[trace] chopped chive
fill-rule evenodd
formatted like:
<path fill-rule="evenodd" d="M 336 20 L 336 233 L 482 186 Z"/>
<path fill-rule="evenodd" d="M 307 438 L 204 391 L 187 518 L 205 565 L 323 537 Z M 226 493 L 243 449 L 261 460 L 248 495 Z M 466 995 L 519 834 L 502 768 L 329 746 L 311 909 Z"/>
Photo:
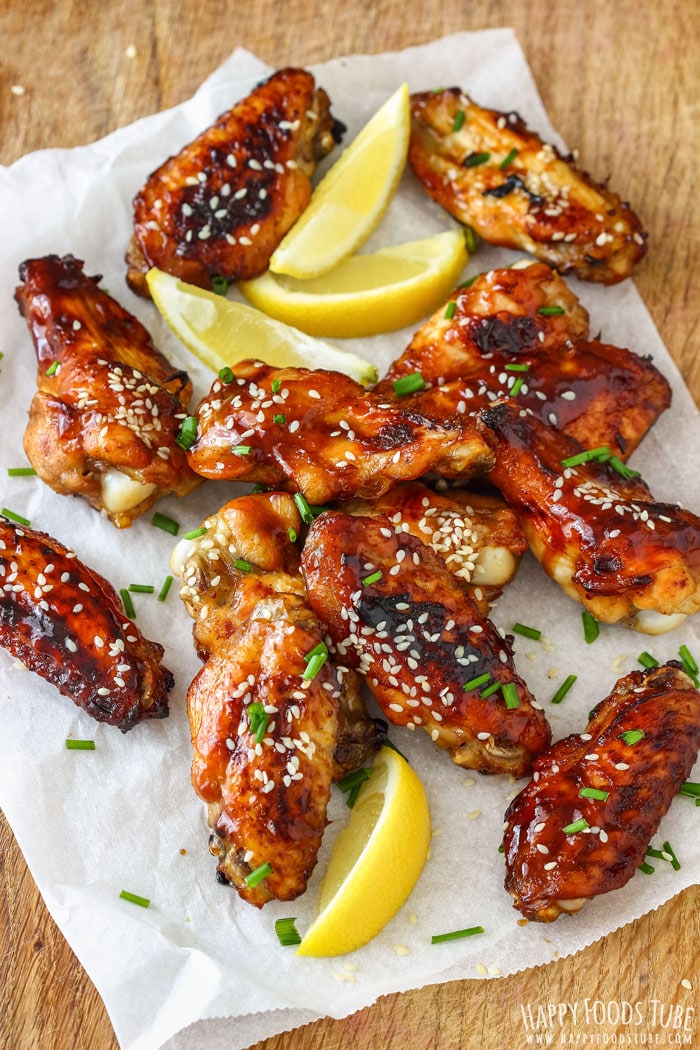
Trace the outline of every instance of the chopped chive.
<path fill-rule="evenodd" d="M 249 573 L 254 571 L 254 564 L 247 560 L 242 558 L 235 558 L 233 563 L 235 568 L 240 571 L 245 573 Z"/>
<path fill-rule="evenodd" d="M 566 312 L 563 307 L 558 305 L 546 306 L 546 305 L 539 308 L 538 313 L 545 316 L 555 316 L 562 315 Z"/>
<path fill-rule="evenodd" d="M 481 152 L 477 153 L 472 153 L 466 157 L 463 163 L 463 167 L 470 168 L 479 166 L 489 161 L 491 156 L 490 152 Z"/>
<path fill-rule="evenodd" d="M 504 698 L 506 709 L 514 709 L 520 706 L 520 702 L 515 684 L 511 682 L 512 683 L 507 683 L 502 686 L 502 694 Z"/>
<path fill-rule="evenodd" d="M 302 675 L 302 680 L 309 681 L 316 677 L 316 676 L 327 659 L 327 653 L 326 655 L 319 653 L 310 659 L 304 672 Z"/>
<path fill-rule="evenodd" d="M 653 874 L 655 870 L 653 866 L 650 865 L 644 862 L 638 866 L 638 870 L 642 872 L 647 875 Z"/>
<path fill-rule="evenodd" d="M 136 615 L 133 603 L 130 595 L 128 589 L 120 589 L 120 594 L 126 615 L 131 619 L 134 619 Z"/>
<path fill-rule="evenodd" d="M 256 483 L 251 490 L 251 495 L 262 494 L 270 491 L 267 486 L 261 483 Z"/>
<path fill-rule="evenodd" d="M 235 377 L 233 372 L 231 368 L 226 366 L 219 370 L 218 376 L 220 380 L 224 383 L 228 384 L 232 382 Z"/>
<path fill-rule="evenodd" d="M 19 467 L 15 468 L 7 468 L 7 475 L 11 477 L 36 476 L 36 470 L 31 467 Z"/>
<path fill-rule="evenodd" d="M 312 522 L 314 518 L 307 500 L 302 493 L 298 492 L 294 494 L 294 500 L 303 522 L 307 523 L 307 524 Z"/>
<path fill-rule="evenodd" d="M 581 818 L 574 822 L 573 822 L 562 828 L 563 833 L 567 835 L 578 833 L 588 828 L 589 824 L 585 818 Z"/>
<path fill-rule="evenodd" d="M 447 304 L 444 314 L 445 319 L 452 320 L 454 316 L 456 309 L 456 302 L 453 300 Z"/>
<path fill-rule="evenodd" d="M 266 861 L 261 865 L 250 873 L 245 879 L 247 885 L 252 888 L 256 886 L 265 878 L 272 873 L 273 870 L 269 862 Z"/>
<path fill-rule="evenodd" d="M 128 590 L 133 593 L 154 593 L 154 586 L 150 585 L 140 584 L 129 584 Z"/>
<path fill-rule="evenodd" d="M 519 393 L 522 386 L 523 386 L 524 380 L 522 376 L 518 376 L 515 381 L 510 391 L 510 397 L 516 397 Z"/>
<path fill-rule="evenodd" d="M 152 525 L 174 536 L 178 534 L 180 526 L 178 522 L 167 516 L 157 511 L 156 511 L 152 518 Z"/>
<path fill-rule="evenodd" d="M 361 581 L 363 586 L 368 586 L 381 580 L 383 576 L 382 572 L 379 570 L 371 574 L 366 577 Z"/>
<path fill-rule="evenodd" d="M 427 385 L 419 372 L 415 372 L 402 377 L 392 383 L 394 392 L 397 396 L 404 396 L 425 389 Z"/>
<path fill-rule="evenodd" d="M 350 790 L 347 796 L 346 801 L 348 808 L 353 809 L 356 802 L 360 792 L 362 785 L 358 784 Z"/>
<path fill-rule="evenodd" d="M 700 799 L 700 783 L 688 781 L 684 781 L 680 786 L 679 793 L 688 797 L 692 797 Z"/>
<path fill-rule="evenodd" d="M 483 926 L 476 926 L 466 929 L 453 931 L 445 934 L 433 935 L 430 943 L 435 944 L 463 938 L 483 933 L 485 932 Z"/>
<path fill-rule="evenodd" d="M 501 683 L 496 681 L 492 683 L 479 694 L 481 699 L 485 699 L 492 695 L 496 692 L 501 688 Z"/>
<path fill-rule="evenodd" d="M 561 703 L 577 679 L 576 675 L 570 674 L 555 693 L 551 700 L 551 703 L 556 704 Z"/>
<path fill-rule="evenodd" d="M 327 657 L 328 653 L 328 650 L 325 642 L 321 641 L 308 652 L 304 656 L 305 661 L 308 662 L 315 657 L 321 655 Z"/>
<path fill-rule="evenodd" d="M 296 917 L 288 917 L 275 920 L 275 932 L 281 946 L 289 946 L 296 945 L 301 943 L 301 938 L 295 926 Z"/>
<path fill-rule="evenodd" d="M 459 131 L 462 127 L 466 118 L 466 114 L 464 110 L 459 110 L 455 116 L 452 127 L 452 132 L 455 133 Z"/>
<path fill-rule="evenodd" d="M 540 640 L 542 631 L 517 622 L 512 627 L 512 631 L 517 634 L 527 637 L 533 640 Z"/>
<path fill-rule="evenodd" d="M 688 648 L 685 644 L 682 644 L 679 649 L 679 653 L 685 669 L 696 676 L 699 670 L 698 665 Z"/>
<path fill-rule="evenodd" d="M 248 716 L 251 732 L 254 736 L 255 742 L 259 744 L 263 741 L 268 724 L 270 720 L 270 715 L 266 712 L 262 703 L 258 702 L 252 702 L 247 708 Z"/>
<path fill-rule="evenodd" d="M 208 532 L 208 528 L 205 526 L 201 526 L 187 532 L 183 534 L 183 538 L 187 540 L 191 540 L 196 539 L 204 535 Z"/>
<path fill-rule="evenodd" d="M 502 854 L 504 854 L 505 850 L 503 844 L 499 845 L 499 846 L 497 851 Z"/>
<path fill-rule="evenodd" d="M 659 661 L 654 658 L 648 651 L 644 651 L 638 656 L 638 661 L 644 668 L 650 669 L 659 666 Z"/>
<path fill-rule="evenodd" d="M 662 848 L 664 852 L 671 857 L 671 863 L 674 870 L 680 870 L 681 865 L 673 849 L 668 841 L 664 841 Z"/>
<path fill-rule="evenodd" d="M 602 446 L 583 451 L 560 461 L 563 467 L 573 467 L 590 461 L 605 462 L 609 457 L 610 451 L 608 446 Z"/>
<path fill-rule="evenodd" d="M 297 530 L 293 527 L 288 528 L 288 537 L 291 543 L 296 542 L 297 538 Z"/>
<path fill-rule="evenodd" d="M 168 574 L 165 578 L 157 599 L 160 602 L 164 602 L 166 599 L 173 581 L 173 576 Z"/>
<path fill-rule="evenodd" d="M 626 480 L 629 480 L 636 477 L 640 477 L 640 473 L 630 468 L 621 460 L 616 455 L 611 455 L 608 461 L 610 466 Z"/>
<path fill-rule="evenodd" d="M 218 275 L 212 277 L 212 290 L 215 294 L 225 296 L 228 289 L 228 281 L 225 277 Z"/>
<path fill-rule="evenodd" d="M 583 610 L 582 614 L 582 620 L 584 632 L 584 639 L 587 644 L 591 644 L 598 638 L 600 630 L 599 623 L 588 610 Z"/>
<path fill-rule="evenodd" d="M 236 445 L 231 448 L 231 453 L 238 455 L 249 455 L 252 451 L 252 446 L 248 445 Z"/>
<path fill-rule="evenodd" d="M 663 851 L 653 848 L 649 846 L 646 851 L 645 856 L 651 857 L 655 859 L 665 859 Z"/>
<path fill-rule="evenodd" d="M 286 423 L 286 415 L 283 413 L 278 413 L 273 416 L 273 424 L 282 425 Z"/>
<path fill-rule="evenodd" d="M 609 792 L 607 791 L 590 787 L 585 787 L 580 789 L 579 794 L 580 797 L 588 798 L 596 800 L 605 801 L 609 798 Z"/>
<path fill-rule="evenodd" d="M 361 768 L 347 775 L 338 782 L 338 787 L 348 796 L 346 800 L 347 806 L 352 809 L 356 801 L 363 784 L 368 780 L 371 774 L 371 769 L 365 768 Z"/>
<path fill-rule="evenodd" d="M 505 370 L 515 372 L 528 372 L 530 367 L 528 363 L 510 363 L 505 365 Z"/>
<path fill-rule="evenodd" d="M 473 255 L 477 249 L 478 243 L 477 235 L 474 229 L 469 225 L 465 225 L 463 231 L 465 242 L 465 246 L 469 256 Z M 472 280 L 472 282 L 480 275 L 476 275 Z"/>
<path fill-rule="evenodd" d="M 49 377 L 54 376 L 57 372 L 60 366 L 59 362 L 55 359 L 50 365 L 44 374 Z"/>
<path fill-rule="evenodd" d="M 119 895 L 120 898 L 145 908 L 149 907 L 151 902 L 150 899 L 131 893 L 125 890 L 122 890 Z"/>
<path fill-rule="evenodd" d="M 177 445 L 186 451 L 190 449 L 197 439 L 197 418 L 194 416 L 187 416 L 183 421 L 179 431 L 175 439 Z"/>
<path fill-rule="evenodd" d="M 30 525 L 30 520 L 14 512 L 7 508 L 2 508 L 1 514 L 5 517 L 21 525 L 29 527 Z"/>
<path fill-rule="evenodd" d="M 627 745 L 632 746 L 642 740 L 645 736 L 644 730 L 636 729 L 626 731 L 620 734 L 620 737 Z"/>
<path fill-rule="evenodd" d="M 274 394 L 278 394 L 281 388 L 282 382 L 280 379 L 274 379 L 271 384 L 271 392 Z"/>
<path fill-rule="evenodd" d="M 505 170 L 512 162 L 518 154 L 518 148 L 512 148 L 503 160 L 499 165 L 499 170 Z"/>
<path fill-rule="evenodd" d="M 95 750 L 95 744 L 94 740 L 73 739 L 69 738 L 65 742 L 66 749 L 71 750 Z"/>
<path fill-rule="evenodd" d="M 463 687 L 464 691 L 467 691 L 478 688 L 488 682 L 490 678 L 490 673 L 486 672 L 466 682 Z"/>
<path fill-rule="evenodd" d="M 392 750 L 396 752 L 406 763 L 410 765 L 409 759 L 407 757 L 391 740 L 387 737 L 383 742 L 382 746 L 387 747 Z"/>

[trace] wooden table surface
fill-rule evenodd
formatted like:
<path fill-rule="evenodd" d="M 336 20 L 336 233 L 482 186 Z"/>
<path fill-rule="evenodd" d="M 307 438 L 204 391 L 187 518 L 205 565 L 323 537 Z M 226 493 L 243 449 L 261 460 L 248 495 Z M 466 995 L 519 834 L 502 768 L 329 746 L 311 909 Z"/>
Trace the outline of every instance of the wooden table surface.
<path fill-rule="evenodd" d="M 611 184 L 638 209 L 650 233 L 650 249 L 635 281 L 698 403 L 700 399 L 700 279 L 700 209 L 697 192 L 700 7 L 696 0 L 483 0 L 479 5 L 460 0 L 295 0 L 199 0 L 1 0 L 0 15 L 0 163 L 9 164 L 24 153 L 43 147 L 83 144 L 135 119 L 185 100 L 237 45 L 246 47 L 274 66 L 310 63 L 346 53 L 372 53 L 422 43 L 457 30 L 513 25 L 553 123 L 571 146 L 578 146 L 582 165 Z M 690 1005 L 697 1001 L 700 891 L 696 887 L 575 956 L 504 980 L 458 982 L 385 998 L 343 1022 L 327 1019 L 257 1045 L 257 1050 L 336 1048 L 351 1043 L 355 1050 L 399 1050 L 410 1040 L 416 1048 L 501 1050 L 526 1046 L 520 1005 L 603 1000 Z M 5 820 L 0 827 L 0 986 L 0 1047 L 6 1050 L 111 1050 L 118 1044 L 99 996 L 44 908 Z M 598 1045 L 616 1027 L 579 1018 L 560 1029 L 572 1043 Z M 698 1026 L 687 1045 L 700 1046 Z M 657 1025 L 656 1038 L 668 1035 Z"/>

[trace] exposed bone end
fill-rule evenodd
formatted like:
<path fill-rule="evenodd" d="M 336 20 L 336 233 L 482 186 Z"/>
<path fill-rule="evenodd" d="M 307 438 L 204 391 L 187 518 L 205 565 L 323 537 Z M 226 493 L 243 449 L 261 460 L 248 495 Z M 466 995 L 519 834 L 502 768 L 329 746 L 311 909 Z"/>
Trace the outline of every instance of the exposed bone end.
<path fill-rule="evenodd" d="M 681 613 L 671 614 L 664 614 L 651 610 L 639 610 L 626 625 L 639 632 L 654 636 L 667 633 L 675 629 L 686 619 L 686 615 Z"/>
<path fill-rule="evenodd" d="M 517 568 L 515 559 L 511 551 L 505 547 L 486 546 L 481 549 L 474 567 L 471 579 L 471 584 L 487 586 L 503 586 L 511 580 Z"/>
<path fill-rule="evenodd" d="M 123 513 L 132 509 L 146 500 L 155 492 L 157 486 L 153 484 L 140 482 L 134 480 L 115 468 L 109 468 L 102 477 L 102 501 L 107 511 L 113 514 Z"/>

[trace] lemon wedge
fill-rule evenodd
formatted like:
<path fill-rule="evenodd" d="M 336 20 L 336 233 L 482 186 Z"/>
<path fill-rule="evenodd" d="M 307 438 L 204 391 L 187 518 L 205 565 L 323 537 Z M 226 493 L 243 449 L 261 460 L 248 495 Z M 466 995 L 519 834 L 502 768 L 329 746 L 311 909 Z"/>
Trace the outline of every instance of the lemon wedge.
<path fill-rule="evenodd" d="M 415 323 L 432 313 L 454 287 L 468 259 L 463 233 L 455 228 L 420 240 L 383 249 L 373 254 L 352 256 L 321 277 L 303 281 L 268 271 L 258 278 L 240 283 L 240 289 L 249 302 L 272 317 L 298 328 L 311 335 L 338 338 L 364 337 L 396 330 Z"/>
<path fill-rule="evenodd" d="M 348 823 L 336 840 L 319 893 L 319 912 L 298 947 L 297 955 L 327 957 L 348 953 L 367 943 L 385 926 L 407 899 L 419 877 L 426 861 L 430 837 L 430 817 L 427 799 L 421 781 L 406 760 L 390 748 L 382 747 L 376 758 L 369 779 L 362 785 Z"/>
<path fill-rule="evenodd" d="M 307 207 L 272 255 L 269 267 L 275 272 L 302 278 L 316 277 L 330 270 L 341 260 L 355 252 L 369 237 L 386 211 L 397 187 L 406 162 L 410 132 L 409 87 L 404 83 L 384 104 L 363 128 L 315 188 Z"/>
<path fill-rule="evenodd" d="M 218 373 L 222 368 L 246 359 L 260 360 L 267 364 L 282 367 L 300 367 L 338 371 L 348 375 L 365 386 L 375 383 L 378 377 L 377 367 L 360 356 L 339 349 L 268 317 L 251 307 L 189 284 L 156 268 L 151 268 L 146 278 L 153 299 L 160 313 L 172 331 L 201 362 Z"/>

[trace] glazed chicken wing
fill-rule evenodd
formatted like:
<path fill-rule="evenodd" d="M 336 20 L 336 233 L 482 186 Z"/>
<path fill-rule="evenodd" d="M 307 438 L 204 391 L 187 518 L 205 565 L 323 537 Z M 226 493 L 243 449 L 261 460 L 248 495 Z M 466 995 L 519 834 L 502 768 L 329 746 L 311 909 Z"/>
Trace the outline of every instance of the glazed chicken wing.
<path fill-rule="evenodd" d="M 437 553 L 388 517 L 360 517 L 329 511 L 320 515 L 310 527 L 302 555 L 302 570 L 312 608 L 327 624 L 337 657 L 359 671 L 390 723 L 426 730 L 439 747 L 447 750 L 456 764 L 486 772 L 507 772 L 520 777 L 530 770 L 534 756 L 550 742 L 550 731 L 544 714 L 514 670 L 510 644 L 477 609 Z"/>
<path fill-rule="evenodd" d="M 483 411 L 482 419 L 492 436 L 497 461 L 489 476 L 515 512 L 532 550 L 549 576 L 598 620 L 608 623 L 623 623 L 645 633 L 657 634 L 673 629 L 688 615 L 700 610 L 700 517 L 675 505 L 655 502 L 641 478 L 621 463 L 595 462 L 576 442 L 521 411 L 513 401 L 503 401 Z M 608 450 L 599 450 L 604 458 Z"/>
<path fill-rule="evenodd" d="M 484 472 L 493 459 L 487 444 L 472 426 L 467 434 L 460 421 L 437 421 L 366 391 L 352 379 L 340 373 L 291 368 L 277 369 L 255 362 L 239 362 L 231 382 L 216 381 L 197 409 L 198 435 L 187 456 L 194 471 L 207 478 L 255 482 L 300 491 L 311 504 L 323 504 L 331 500 L 379 496 L 397 481 L 414 479 L 431 469 L 448 477 Z"/>
<path fill-rule="evenodd" d="M 527 918 L 550 923 L 563 912 L 576 913 L 588 899 L 625 885 L 643 861 L 650 840 L 684 780 L 689 776 L 700 747 L 700 693 L 680 667 L 669 664 L 647 671 L 634 671 L 616 683 L 612 693 L 593 710 L 585 733 L 560 740 L 537 757 L 533 778 L 507 809 L 504 842 L 507 890 L 513 895 L 515 907 Z"/>
<path fill-rule="evenodd" d="M 125 732 L 144 719 L 168 716 L 167 694 L 173 684 L 172 674 L 160 664 L 164 647 L 146 639 L 124 613 L 120 599 L 109 582 L 84 564 L 72 552 L 49 535 L 0 517 L 0 643 L 28 668 L 50 682 L 96 720 L 113 725 Z"/>
<path fill-rule="evenodd" d="M 492 400 L 513 394 L 522 407 L 591 448 L 605 444 L 624 460 L 671 402 L 670 385 L 650 361 L 627 350 L 588 338 L 588 314 L 558 275 L 544 264 L 536 263 L 527 266 L 493 270 L 477 277 L 470 287 L 456 290 L 447 309 L 443 305 L 416 333 L 403 355 L 393 363 L 377 391 L 390 395 L 397 380 L 417 371 L 427 386 L 401 400 L 401 404 L 440 419 L 466 414 L 473 417 Z"/>
<path fill-rule="evenodd" d="M 646 235 L 635 213 L 607 185 L 594 182 L 589 175 L 526 126 L 516 112 L 504 113 L 479 107 L 457 87 L 416 94 L 411 97 L 412 126 L 409 153 L 410 164 L 429 195 L 459 221 L 472 227 L 486 242 L 526 251 L 564 273 L 573 272 L 581 279 L 612 284 L 627 278 L 646 252 Z"/>
<path fill-rule="evenodd" d="M 272 899 L 291 900 L 304 891 L 313 867 L 325 827 L 331 783 L 362 763 L 381 743 L 381 732 L 365 711 L 356 674 L 336 666 L 326 658 L 325 628 L 310 609 L 299 572 L 299 552 L 291 538 L 303 528 L 293 497 L 281 492 L 235 499 L 202 523 L 207 532 L 192 540 L 182 540 L 173 552 L 172 565 L 181 581 L 181 597 L 195 621 L 193 631 L 198 652 L 206 662 L 189 687 L 188 706 L 194 752 L 192 779 L 196 792 L 207 804 L 219 876 L 235 885 L 242 898 L 259 907 Z M 272 870 L 257 884 L 252 873 L 265 864 Z"/>
<path fill-rule="evenodd" d="M 308 204 L 315 164 L 331 150 L 344 128 L 330 114 L 328 97 L 304 69 L 286 68 L 274 74 L 224 114 L 213 125 L 152 173 L 134 201 L 134 233 L 127 257 L 129 286 L 137 293 L 149 296 L 144 274 L 154 265 L 192 284 L 209 288 L 215 275 L 232 281 L 256 276 L 265 270 L 275 248 Z"/>
<path fill-rule="evenodd" d="M 146 329 L 109 295 L 98 288 L 99 277 L 86 277 L 81 260 L 51 255 L 22 263 L 16 298 L 36 346 L 38 391 L 31 404 L 24 440 L 25 453 L 43 481 L 60 494 L 80 495 L 93 507 L 103 512 L 117 527 L 125 527 L 167 493 L 187 494 L 201 482 L 188 466 L 184 451 L 176 442 L 192 389 L 186 372 L 175 369 L 154 346 Z"/>

